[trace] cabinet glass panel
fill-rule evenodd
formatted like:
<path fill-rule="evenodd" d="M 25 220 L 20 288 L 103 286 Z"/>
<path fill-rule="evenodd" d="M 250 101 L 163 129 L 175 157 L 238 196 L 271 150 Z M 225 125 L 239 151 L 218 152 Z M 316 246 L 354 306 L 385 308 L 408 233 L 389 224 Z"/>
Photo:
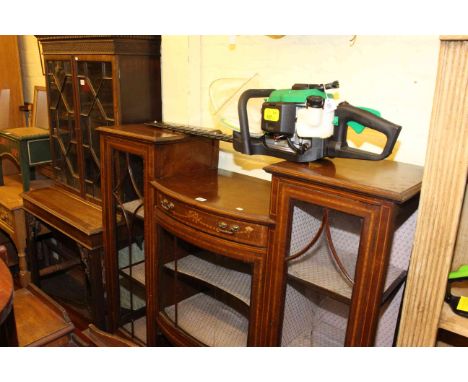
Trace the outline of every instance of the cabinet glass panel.
<path fill-rule="evenodd" d="M 113 205 L 115 213 L 114 231 L 117 255 L 119 290 L 118 295 L 120 311 L 119 327 L 135 340 L 146 343 L 146 320 L 145 271 L 144 215 L 143 182 L 143 162 L 142 158 L 131 154 L 118 151 L 114 151 L 115 172 L 113 178 L 112 193 Z"/>
<path fill-rule="evenodd" d="M 98 135 L 95 130 L 99 126 L 113 125 L 114 121 L 112 83 L 112 64 L 109 62 L 77 61 L 77 71 L 80 106 L 80 125 L 82 133 L 82 143 L 85 163 L 84 166 L 84 173 L 85 191 L 88 196 L 99 199 L 101 197 L 100 186 L 100 179 L 99 142 Z"/>
<path fill-rule="evenodd" d="M 46 79 L 49 89 L 49 111 L 50 117 L 53 165 L 55 176 L 58 181 L 78 190 L 80 189 L 78 164 L 77 159 L 77 142 L 75 128 L 74 104 L 73 89 L 73 81 L 70 61 L 56 60 L 48 60 L 46 63 Z"/>
<path fill-rule="evenodd" d="M 293 211 L 290 250 L 287 259 L 287 279 L 282 341 L 282 346 L 343 346 L 344 344 L 353 281 L 362 225 L 362 218 L 344 214 L 327 208 L 295 201 Z"/>
<path fill-rule="evenodd" d="M 199 343 L 209 346 L 246 346 L 248 341 L 252 275 L 253 268 L 252 264 L 236 260 L 207 251 L 189 243 L 159 227 L 159 250 L 158 291 L 159 317 L 168 321 L 175 327 L 194 339 L 194 344 Z"/>
<path fill-rule="evenodd" d="M 344 344 L 355 275 L 356 264 L 359 252 L 361 233 L 364 222 L 361 217 L 351 215 L 328 208 L 297 201 L 293 201 L 292 227 L 289 250 L 286 260 L 287 268 L 287 280 L 282 339 L 282 346 L 343 346 Z M 390 265 L 385 285 L 384 300 L 400 285 L 403 279 L 403 270 Z"/>

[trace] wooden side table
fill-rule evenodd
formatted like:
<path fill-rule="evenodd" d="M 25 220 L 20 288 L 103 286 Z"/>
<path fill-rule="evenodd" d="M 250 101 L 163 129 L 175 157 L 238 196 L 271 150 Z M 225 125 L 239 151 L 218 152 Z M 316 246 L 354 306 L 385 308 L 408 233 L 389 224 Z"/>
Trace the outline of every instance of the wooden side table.
<path fill-rule="evenodd" d="M 30 187 L 31 173 L 31 167 L 51 162 L 49 135 L 49 131 L 45 129 L 34 127 L 19 127 L 0 131 L 0 187 L 4 184 L 1 162 L 3 157 L 9 157 L 19 165 L 22 177 L 24 191 L 28 191 Z"/>
<path fill-rule="evenodd" d="M 36 240 L 41 224 L 45 224 L 50 230 L 56 230 L 74 241 L 78 248 L 81 259 L 85 267 L 85 271 L 89 286 L 89 303 L 93 322 L 100 328 L 105 328 L 105 317 L 102 257 L 102 212 L 101 207 L 85 201 L 76 195 L 57 186 L 52 186 L 23 193 L 23 207 L 26 212 L 28 257 L 30 266 L 32 282 L 40 286 L 40 271 L 37 264 Z"/>
<path fill-rule="evenodd" d="M 338 346 L 372 346 L 375 340 L 380 313 L 396 293 L 404 281 L 412 243 L 411 237 L 406 239 L 407 245 L 400 248 L 397 242 L 393 245 L 405 259 L 399 267 L 390 267 L 389 263 L 394 233 L 398 224 L 403 226 L 417 206 L 417 198 L 421 185 L 422 167 L 388 161 L 373 162 L 344 159 L 333 159 L 304 164 L 285 162 L 268 166 L 265 170 L 273 174 L 272 183 L 271 214 L 277 221 L 276 234 L 270 257 L 268 272 L 272 281 L 268 290 L 268 314 L 272 329 L 268 341 L 269 345 L 277 345 L 284 341 L 285 328 L 295 317 L 290 310 L 302 299 L 310 305 L 317 322 L 306 316 L 311 325 L 305 333 L 307 343 Z M 387 336 L 391 342 L 385 345 L 391 347 L 398 313 L 397 305 L 394 309 L 393 331 Z M 318 331 L 319 325 L 329 331 L 331 335 Z M 288 303 L 288 297 L 297 302 L 294 306 Z M 339 260 L 331 261 L 334 251 Z"/>

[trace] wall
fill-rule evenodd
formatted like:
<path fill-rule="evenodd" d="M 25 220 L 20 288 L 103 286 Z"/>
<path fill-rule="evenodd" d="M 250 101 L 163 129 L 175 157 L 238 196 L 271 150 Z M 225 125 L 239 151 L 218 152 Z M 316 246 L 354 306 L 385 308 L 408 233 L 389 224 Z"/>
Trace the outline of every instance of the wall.
<path fill-rule="evenodd" d="M 236 78 L 245 80 L 255 76 L 248 86 L 262 88 L 288 88 L 295 82 L 313 83 L 339 80 L 341 85 L 340 96 L 353 104 L 373 107 L 381 111 L 383 117 L 403 126 L 394 160 L 420 165 L 424 164 L 429 122 L 435 83 L 439 43 L 438 36 L 357 36 L 353 44 L 351 36 L 286 36 L 280 39 L 260 35 L 250 36 L 162 36 L 162 49 L 163 116 L 165 121 L 183 123 L 210 128 L 222 128 L 212 114 L 209 96 L 209 85 L 218 78 Z M 34 85 L 44 85 L 36 38 L 32 36 L 20 36 L 19 43 L 25 101 L 32 102 Z M 261 168 L 276 159 L 265 157 L 250 157 L 233 152 L 231 145 L 223 144 L 220 156 L 220 167 L 264 178 L 269 178 Z M 232 80 L 233 88 L 241 84 L 242 80 Z M 228 107 L 235 112 L 235 99 Z M 364 145 L 362 149 L 373 149 Z"/>
<path fill-rule="evenodd" d="M 45 79 L 42 71 L 37 40 L 33 35 L 23 35 L 18 37 L 19 48 L 23 83 L 23 87 L 24 101 L 32 103 L 34 98 L 34 86 L 45 86 Z"/>
<path fill-rule="evenodd" d="M 247 79 L 255 75 L 249 86 L 263 88 L 289 88 L 296 82 L 311 83 L 339 80 L 341 85 L 340 96 L 355 105 L 369 106 L 378 109 L 384 118 L 403 126 L 399 139 L 399 146 L 394 160 L 420 165 L 424 164 L 428 130 L 435 84 L 439 42 L 438 36 L 357 36 L 353 43 L 352 36 L 287 36 L 278 39 L 265 36 L 162 36 L 163 117 L 165 121 L 192 124 L 210 128 L 219 127 L 211 112 L 209 93 L 209 85 L 218 78 L 227 77 Z M 224 151 L 220 155 L 220 167 L 264 178 L 268 178 L 260 168 L 272 159 L 257 157 L 248 157 L 234 152 L 224 144 Z"/>

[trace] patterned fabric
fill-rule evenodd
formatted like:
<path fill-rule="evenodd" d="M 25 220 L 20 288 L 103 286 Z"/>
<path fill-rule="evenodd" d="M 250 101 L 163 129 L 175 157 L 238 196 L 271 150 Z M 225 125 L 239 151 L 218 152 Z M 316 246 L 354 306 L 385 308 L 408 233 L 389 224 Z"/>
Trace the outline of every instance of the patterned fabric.
<path fill-rule="evenodd" d="M 287 288 L 282 341 L 282 346 L 342 346 L 344 343 L 349 307 L 345 304 L 329 297 L 321 297 L 316 292 L 315 297 L 311 297 L 311 292 L 299 291 L 288 284 Z M 350 299 L 352 290 L 338 272 L 329 252 L 323 232 L 318 242 L 305 254 L 289 263 L 288 273 L 296 277 L 326 288 Z M 354 277 L 355 266 L 357 257 L 362 222 L 360 218 L 335 211 L 330 211 L 331 236 L 338 255 L 350 275 Z M 290 250 L 290 254 L 294 254 L 306 246 L 321 226 L 323 208 L 298 201 L 294 207 Z M 396 228 L 390 256 L 390 264 L 385 285 L 388 287 L 392 281 L 408 268 L 416 223 L 417 211 Z M 375 342 L 376 346 L 392 346 L 403 290 L 401 286 L 398 292 L 389 303 L 382 309 Z"/>
<path fill-rule="evenodd" d="M 228 306 L 202 293 L 199 293 L 177 304 L 177 320 L 176 325 L 203 343 L 209 346 L 230 346 L 234 347 L 247 345 L 248 325 L 248 320 L 236 311 Z M 176 307 L 174 305 L 164 310 L 171 320 L 175 321 L 175 311 Z"/>

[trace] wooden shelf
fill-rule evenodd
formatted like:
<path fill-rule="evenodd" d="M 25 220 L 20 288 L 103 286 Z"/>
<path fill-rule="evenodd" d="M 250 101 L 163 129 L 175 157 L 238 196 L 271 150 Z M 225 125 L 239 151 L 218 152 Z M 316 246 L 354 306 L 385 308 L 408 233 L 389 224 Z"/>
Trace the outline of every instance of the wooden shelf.
<path fill-rule="evenodd" d="M 299 281 L 309 284 L 324 292 L 328 292 L 331 296 L 347 304 L 351 304 L 352 288 L 345 280 L 337 270 L 325 245 L 321 244 L 315 247 L 308 253 L 290 262 L 288 269 L 288 275 Z M 389 264 L 384 290 L 383 303 L 404 280 L 406 272 Z M 339 257 L 352 278 L 355 272 L 357 254 L 346 252 L 340 250 Z"/>
<path fill-rule="evenodd" d="M 178 260 L 177 265 L 177 271 L 200 280 L 204 281 L 217 287 L 223 290 L 249 305 L 250 301 L 251 276 L 247 274 L 233 270 L 217 265 L 193 255 L 189 255 Z M 175 269 L 175 262 L 170 262 L 164 266 L 174 271 Z"/>
<path fill-rule="evenodd" d="M 134 214 L 135 210 L 141 205 L 136 214 L 136 216 L 142 219 L 144 219 L 144 210 L 143 201 L 139 199 L 135 199 L 137 200 L 130 201 L 122 204 L 125 211 Z"/>
<path fill-rule="evenodd" d="M 139 263 L 130 267 L 130 266 L 120 269 L 121 273 L 138 282 L 143 286 L 147 285 L 146 284 L 145 275 L 145 262 L 143 261 Z"/>
<path fill-rule="evenodd" d="M 176 325 L 190 335 L 208 346 L 247 346 L 248 324 L 248 320 L 243 316 L 228 306 L 202 293 L 200 293 L 178 303 L 177 308 L 177 313 L 178 321 Z M 175 323 L 175 306 L 173 305 L 164 310 L 170 319 Z"/>
<path fill-rule="evenodd" d="M 439 324 L 439 328 L 444 329 L 456 334 L 466 337 L 468 337 L 468 318 L 463 317 L 459 315 L 455 314 L 446 302 L 444 302 L 440 318 Z"/>

